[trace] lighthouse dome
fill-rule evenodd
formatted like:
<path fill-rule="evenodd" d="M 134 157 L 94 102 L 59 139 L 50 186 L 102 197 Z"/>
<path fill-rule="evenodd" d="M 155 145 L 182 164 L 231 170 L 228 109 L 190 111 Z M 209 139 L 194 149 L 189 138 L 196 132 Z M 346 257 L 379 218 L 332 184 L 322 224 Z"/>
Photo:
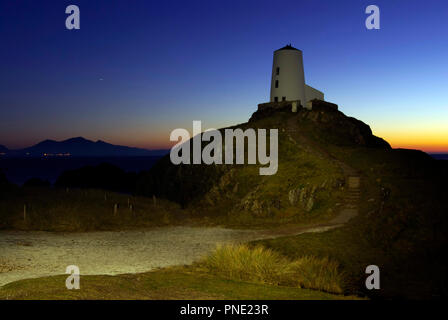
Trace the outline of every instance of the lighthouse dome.
<path fill-rule="evenodd" d="M 275 51 L 275 52 L 278 51 L 287 50 L 291 50 L 302 51 L 294 47 L 290 44 L 289 44 L 285 46 Z"/>

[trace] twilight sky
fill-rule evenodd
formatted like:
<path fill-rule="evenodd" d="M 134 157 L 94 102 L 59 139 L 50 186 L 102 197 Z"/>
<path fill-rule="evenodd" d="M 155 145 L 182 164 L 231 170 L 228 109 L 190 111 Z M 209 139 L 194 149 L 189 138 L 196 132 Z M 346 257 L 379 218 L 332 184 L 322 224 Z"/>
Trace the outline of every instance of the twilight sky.
<path fill-rule="evenodd" d="M 448 1 L 442 0 L 299 0 L 289 1 L 207 0 L 159 1 L 137 0 L 0 0 L 0 143 L 10 148 L 24 147 L 48 138 L 59 140 L 77 136 L 119 144 L 149 148 L 169 147 L 169 134 L 173 129 L 181 127 L 192 131 L 192 120 L 202 120 L 204 129 L 212 127 L 217 128 L 247 121 L 259 103 L 268 101 L 273 51 L 290 43 L 303 51 L 306 83 L 325 92 L 326 100 L 337 103 L 341 111 L 368 123 L 375 134 L 384 138 L 395 147 L 413 148 L 448 153 Z M 381 9 L 381 30 L 366 30 L 364 8 L 374 3 Z M 81 30 L 65 29 L 65 8 L 71 4 L 79 5 L 81 13 Z"/>

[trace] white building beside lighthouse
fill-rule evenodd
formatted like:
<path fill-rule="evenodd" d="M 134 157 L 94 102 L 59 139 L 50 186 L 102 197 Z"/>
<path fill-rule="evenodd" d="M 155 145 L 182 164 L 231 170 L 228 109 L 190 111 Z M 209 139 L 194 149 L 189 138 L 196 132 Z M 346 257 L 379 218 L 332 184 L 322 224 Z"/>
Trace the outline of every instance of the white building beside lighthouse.
<path fill-rule="evenodd" d="M 324 101 L 324 93 L 305 84 L 305 80 L 302 51 L 291 46 L 292 45 L 288 45 L 275 51 L 274 52 L 271 83 L 270 98 L 271 103 L 286 101 L 294 102 L 307 108 L 307 102 L 316 99 Z"/>

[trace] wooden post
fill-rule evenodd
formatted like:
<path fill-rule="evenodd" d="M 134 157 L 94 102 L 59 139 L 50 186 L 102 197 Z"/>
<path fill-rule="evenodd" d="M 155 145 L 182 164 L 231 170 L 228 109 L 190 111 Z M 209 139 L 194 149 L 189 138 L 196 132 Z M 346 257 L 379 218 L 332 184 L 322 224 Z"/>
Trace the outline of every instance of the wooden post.
<path fill-rule="evenodd" d="M 104 193 L 104 200 L 107 201 L 107 193 Z"/>
<path fill-rule="evenodd" d="M 117 213 L 118 209 L 118 204 L 114 204 L 114 217 Z"/>
<path fill-rule="evenodd" d="M 153 195 L 153 202 L 154 208 L 157 204 L 157 200 L 155 195 Z"/>
<path fill-rule="evenodd" d="M 23 211 L 23 216 L 25 223 L 26 221 L 26 210 L 27 212 L 26 204 L 24 204 Z"/>
<path fill-rule="evenodd" d="M 131 199 L 127 198 L 127 205 L 129 208 L 130 204 L 130 200 Z"/>

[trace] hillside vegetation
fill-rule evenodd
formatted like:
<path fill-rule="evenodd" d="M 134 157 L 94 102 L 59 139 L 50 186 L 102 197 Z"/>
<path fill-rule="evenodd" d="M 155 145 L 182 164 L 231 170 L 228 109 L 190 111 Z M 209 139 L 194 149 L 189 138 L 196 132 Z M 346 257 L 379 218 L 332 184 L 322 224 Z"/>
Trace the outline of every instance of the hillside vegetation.
<path fill-rule="evenodd" d="M 106 164 L 65 172 L 58 179 L 54 188 L 46 187 L 25 187 L 0 197 L 4 199 L 0 204 L 3 228 L 24 228 L 23 224 L 10 222 L 21 216 L 24 204 L 28 206 L 29 213 L 34 212 L 34 221 L 40 218 L 46 220 L 27 226 L 41 230 L 64 230 L 65 220 L 71 219 L 77 223 L 67 231 L 73 231 L 114 229 L 114 225 L 129 226 L 129 221 L 109 218 L 116 203 L 122 213 L 125 206 L 129 207 L 128 199 L 140 196 L 138 203 L 134 203 L 134 211 L 146 212 L 139 215 L 155 221 L 159 218 L 158 214 L 151 214 L 153 197 L 169 201 L 159 201 L 158 209 L 164 210 L 163 216 L 174 216 L 181 220 L 205 224 L 219 224 L 233 227 L 270 228 L 286 224 L 297 224 L 306 225 L 329 220 L 337 214 L 343 202 L 346 175 L 338 162 L 330 157 L 315 150 L 312 141 L 298 142 L 291 137 L 289 125 L 293 117 L 301 119 L 303 123 L 293 125 L 306 135 L 312 133 L 313 121 L 320 118 L 325 123 L 333 125 L 336 132 L 331 133 L 332 143 L 344 144 L 357 148 L 363 146 L 370 148 L 389 149 L 389 144 L 373 136 L 368 126 L 357 120 L 345 117 L 342 113 L 331 111 L 305 111 L 293 114 L 287 109 L 256 112 L 249 122 L 234 127 L 244 129 L 248 128 L 279 129 L 279 161 L 277 174 L 270 176 L 260 176 L 258 165 L 172 165 L 168 155 L 163 158 L 148 171 L 139 174 L 127 173 L 116 167 Z M 122 196 L 112 193 L 118 199 L 105 201 L 103 192 L 98 189 L 127 193 Z M 149 226 L 146 220 L 136 219 L 131 225 Z M 179 204 L 183 210 L 180 214 L 175 203 Z"/>
<path fill-rule="evenodd" d="M 141 197 L 95 189 L 81 189 L 38 187 L 13 188 L 0 194 L 0 229 L 30 230 L 71 232 L 117 230 L 136 229 L 184 223 L 186 215 L 182 213 L 178 205 L 166 200 Z"/>
<path fill-rule="evenodd" d="M 436 161 L 423 152 L 413 150 L 389 149 L 382 140 L 367 137 L 353 129 L 358 121 L 350 118 L 345 119 L 340 112 L 317 111 L 300 113 L 293 120 L 300 133 L 303 142 L 327 158 L 338 160 L 354 169 L 362 178 L 362 189 L 358 216 L 344 227 L 319 234 L 308 234 L 262 241 L 256 243 L 279 252 L 293 259 L 312 254 L 318 257 L 329 257 L 338 261 L 347 275 L 348 281 L 346 292 L 384 298 L 433 298 L 447 296 L 447 268 L 443 254 L 446 250 L 448 220 L 446 215 L 448 208 L 446 183 L 448 176 L 448 164 L 443 161 Z M 377 264 L 382 272 L 381 291 L 367 291 L 364 286 L 366 265 Z M 370 148 L 369 144 L 379 147 Z"/>
<path fill-rule="evenodd" d="M 34 193 L 12 187 L 4 181 L 0 205 L 2 228 L 64 231 L 67 225 L 77 225 L 80 230 L 118 229 L 176 223 L 220 224 L 233 227 L 266 229 L 289 225 L 311 225 L 327 221 L 337 216 L 344 204 L 347 191 L 347 177 L 352 174 L 361 178 L 360 197 L 357 201 L 358 215 L 343 227 L 325 232 L 283 237 L 253 243 L 254 248 L 262 247 L 292 263 L 310 257 L 311 261 L 323 261 L 327 258 L 344 276 L 338 284 L 341 292 L 379 298 L 434 298 L 446 296 L 448 270 L 444 261 L 447 242 L 447 231 L 448 194 L 447 190 L 448 166 L 445 161 L 437 161 L 420 151 L 392 149 L 386 141 L 374 136 L 367 125 L 338 111 L 315 108 L 292 113 L 287 109 L 268 109 L 254 114 L 249 121 L 232 128 L 279 128 L 279 165 L 277 174 L 270 176 L 259 176 L 259 165 L 173 165 L 167 155 L 150 170 L 135 176 L 133 181 L 126 180 L 138 202 L 135 202 L 136 216 L 131 215 L 126 202 L 130 195 L 113 194 L 114 199 L 104 200 L 104 191 L 67 190 L 60 188 Z M 373 264 L 379 266 L 381 271 L 381 290 L 368 292 L 365 288 L 365 267 Z M 245 269 L 223 270 L 212 268 L 216 275 L 242 281 Z M 31 222 L 24 224 L 22 216 L 24 202 L 31 203 Z M 209 266 L 219 258 L 231 260 L 229 254 L 210 257 Z M 113 213 L 116 202 L 120 204 L 118 216 Z M 69 183 L 70 175 L 65 175 L 65 182 Z M 152 201 L 154 194 L 157 200 L 157 207 Z M 257 257 L 248 252 L 247 257 Z M 261 280 L 272 285 L 271 280 Z"/>
<path fill-rule="evenodd" d="M 21 300 L 74 300 L 78 299 L 91 300 L 114 300 L 118 299 L 129 300 L 168 300 L 172 299 L 201 300 L 254 300 L 335 300 L 360 299 L 352 296 L 337 295 L 319 291 L 292 287 L 233 280 L 218 276 L 189 267 L 178 267 L 174 268 L 168 268 L 141 274 L 130 274 L 114 276 L 101 275 L 93 276 L 82 276 L 82 290 L 67 290 L 65 286 L 66 275 L 24 280 L 8 284 L 0 288 L 0 299 Z"/>
<path fill-rule="evenodd" d="M 205 267 L 208 272 L 214 274 L 226 277 L 233 280 L 246 281 L 311 289 L 339 294 L 344 293 L 344 274 L 340 271 L 338 263 L 327 258 L 317 258 L 313 256 L 305 256 L 291 260 L 275 251 L 260 246 L 250 247 L 246 245 L 228 245 L 224 246 L 219 246 L 213 253 L 206 257 L 198 264 Z"/>
<path fill-rule="evenodd" d="M 342 200 L 346 178 L 342 169 L 334 160 L 317 152 L 310 152 L 311 145 L 298 143 L 291 137 L 287 124 L 293 116 L 297 117 L 317 113 L 304 110 L 294 115 L 287 109 L 255 113 L 249 122 L 233 127 L 245 130 L 246 128 L 279 129 L 279 164 L 277 174 L 270 176 L 259 175 L 259 165 L 173 165 L 167 155 L 148 172 L 141 175 L 138 181 L 136 191 L 141 194 L 148 195 L 155 194 L 179 203 L 187 210 L 191 210 L 198 215 L 210 217 L 214 222 L 234 226 L 271 227 L 286 223 L 301 224 L 327 220 L 335 215 Z M 354 146 L 365 146 L 377 148 L 391 148 L 387 143 L 373 136 L 368 126 L 358 121 L 351 120 L 340 113 L 336 113 L 345 129 L 344 121 L 350 124 L 346 137 L 338 133 L 344 143 Z"/>
<path fill-rule="evenodd" d="M 280 110 L 268 109 L 261 112 L 256 112 L 248 123 L 236 126 L 242 128 L 279 128 L 279 170 L 275 176 L 258 176 L 258 166 L 172 166 L 166 158 L 143 177 L 143 185 L 148 193 L 159 191 L 161 195 L 180 203 L 186 208 L 195 208 L 200 215 L 209 215 L 216 220 L 233 225 L 262 226 L 267 227 L 288 223 L 307 223 L 329 219 L 338 211 L 346 189 L 347 171 L 361 177 L 361 194 L 358 205 L 359 215 L 342 228 L 318 234 L 306 234 L 256 242 L 293 259 L 299 259 L 305 256 L 328 257 L 336 261 L 348 276 L 344 292 L 386 298 L 431 298 L 445 296 L 447 285 L 447 270 L 443 255 L 447 244 L 447 191 L 448 165 L 443 161 L 437 161 L 421 151 L 393 149 L 382 139 L 374 136 L 367 125 L 336 110 L 317 109 L 312 111 L 302 110 L 295 114 L 286 109 Z M 367 291 L 364 284 L 366 267 L 372 264 L 378 265 L 382 271 L 382 289 L 378 291 Z"/>

